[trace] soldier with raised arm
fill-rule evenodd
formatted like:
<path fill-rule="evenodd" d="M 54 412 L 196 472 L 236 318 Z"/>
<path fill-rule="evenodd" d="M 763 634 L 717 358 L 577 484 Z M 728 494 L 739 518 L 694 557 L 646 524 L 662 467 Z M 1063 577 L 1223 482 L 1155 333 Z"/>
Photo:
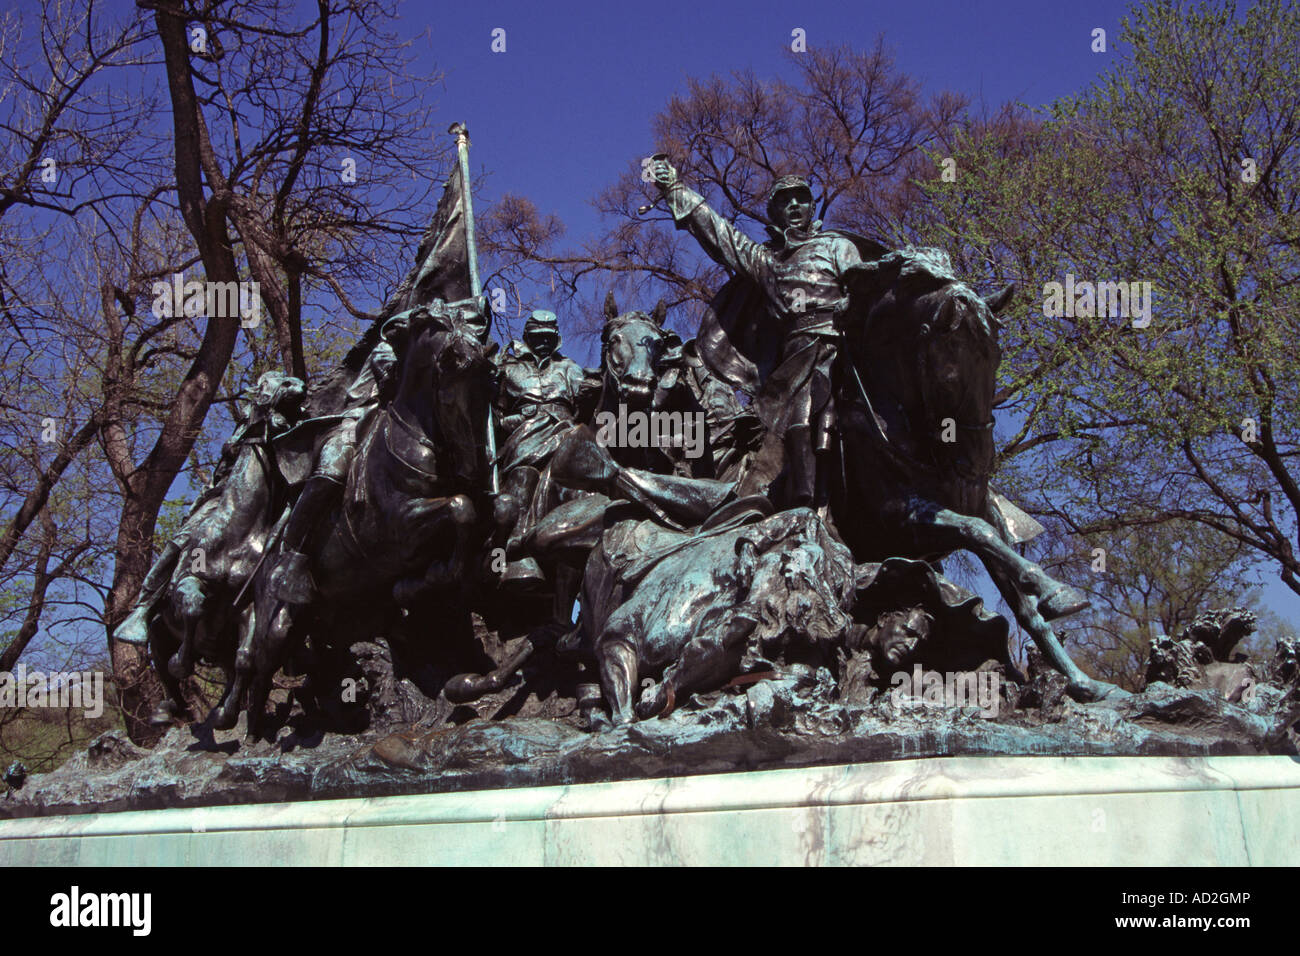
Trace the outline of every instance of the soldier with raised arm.
<path fill-rule="evenodd" d="M 678 229 L 689 230 L 709 256 L 752 286 L 748 307 L 761 309 L 769 320 L 759 338 L 767 337 L 770 356 L 750 366 L 757 413 L 768 431 L 758 462 L 742 480 L 742 493 L 769 492 L 767 485 L 784 468 L 787 479 L 783 495 L 771 492 L 783 507 L 825 506 L 827 490 L 817 462 L 834 446 L 833 378 L 839 333 L 836 323 L 849 307 L 844 275 L 867 257 L 876 258 L 885 251 L 875 243 L 844 232 L 822 231 L 814 216 L 813 196 L 808 181 L 789 175 L 774 181 L 767 198 L 770 240 L 762 244 L 750 238 L 709 207 L 702 196 L 680 183 L 673 165 L 657 156 L 650 167 Z M 718 340 L 727 334 L 701 326 L 701 355 L 718 363 Z M 723 377 L 745 387 L 722 368 Z M 726 344 L 734 352 L 740 344 Z"/>

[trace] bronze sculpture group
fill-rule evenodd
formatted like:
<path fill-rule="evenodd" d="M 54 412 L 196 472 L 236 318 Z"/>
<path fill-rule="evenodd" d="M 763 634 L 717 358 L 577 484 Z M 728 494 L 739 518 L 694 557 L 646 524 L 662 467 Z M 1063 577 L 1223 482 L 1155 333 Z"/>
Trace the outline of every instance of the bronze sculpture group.
<path fill-rule="evenodd" d="M 929 248 L 896 249 L 815 223 L 812 188 L 797 176 L 779 179 L 768 194 L 769 241 L 756 242 L 721 217 L 658 156 L 650 168 L 674 221 L 733 276 L 712 300 L 696 338 L 685 343 L 664 326 L 666 308 L 622 313 L 608 298 L 599 370 L 586 370 L 562 355 L 556 315 L 535 310 L 518 340 L 502 351 L 490 340 L 488 302 L 480 295 L 389 306 L 341 368 L 308 393 L 301 381 L 274 371 L 261 377 L 215 477 L 153 569 L 117 639 L 147 643 L 167 696 L 154 717 L 163 724 L 186 714 L 181 682 L 200 660 L 224 667 L 228 687 L 210 722 L 227 729 L 246 711 L 250 734 L 262 729 L 273 676 L 291 662 L 309 674 L 309 705 L 334 713 L 351 642 L 384 635 L 428 650 L 474 638 L 470 621 L 527 596 L 549 599 L 511 655 L 488 673 L 460 673 L 427 690 L 459 704 L 506 685 L 527 659 L 570 672 L 590 706 L 591 728 L 666 715 L 693 693 L 753 683 L 787 668 L 827 668 L 841 677 L 851 659 L 880 685 L 916 664 L 973 670 L 988 660 L 1011 670 L 1006 622 L 942 575 L 940 560 L 957 549 L 976 554 L 1026 632 L 1080 701 L 1119 692 L 1083 673 L 1063 650 L 1050 622 L 1087 606 L 1081 591 L 1052 578 L 1015 547 L 1040 529 L 990 487 L 999 321 L 1013 289 L 981 298 L 954 275 L 945 253 Z M 701 453 L 687 455 L 680 443 L 611 442 L 594 427 L 600 414 L 668 415 L 705 424 Z"/>

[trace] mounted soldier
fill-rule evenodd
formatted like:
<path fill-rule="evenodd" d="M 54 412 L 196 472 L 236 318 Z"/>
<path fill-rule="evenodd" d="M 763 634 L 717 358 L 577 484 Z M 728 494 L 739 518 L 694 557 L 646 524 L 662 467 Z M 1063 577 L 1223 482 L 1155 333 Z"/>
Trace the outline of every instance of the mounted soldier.
<path fill-rule="evenodd" d="M 387 398 L 400 348 L 409 329 L 410 315 L 406 312 L 389 318 L 380 329 L 380 340 L 370 352 L 358 374 L 346 391 L 343 410 L 331 418 L 335 420 L 315 457 L 315 465 L 294 505 L 284 532 L 272 574 L 272 588 L 278 596 L 293 604 L 308 604 L 314 596 L 314 588 L 304 551 L 308 536 L 341 497 L 356 450 L 358 424 Z M 303 422 L 305 431 L 321 421 Z"/>
<path fill-rule="evenodd" d="M 814 217 L 813 197 L 808 181 L 789 175 L 774 181 L 767 196 L 770 240 L 764 244 L 751 239 L 709 207 L 702 196 L 680 183 L 673 165 L 660 156 L 651 165 L 652 172 L 678 228 L 689 231 L 709 256 L 728 269 L 734 278 L 719 292 L 702 324 L 697 346 L 701 357 L 715 375 L 754 397 L 754 410 L 767 430 L 762 448 L 750 462 L 741 480 L 741 494 L 770 493 L 782 507 L 825 506 L 828 500 L 825 461 L 834 444 L 835 418 L 833 394 L 840 319 L 850 310 L 845 275 L 865 261 L 879 258 L 886 250 L 876 242 L 844 232 L 822 230 Z M 787 478 L 783 490 L 773 484 L 783 470 Z"/>
<path fill-rule="evenodd" d="M 283 498 L 288 492 L 274 465 L 273 440 L 290 429 L 301 416 L 306 393 L 303 381 L 277 370 L 262 374 L 241 405 L 243 421 L 223 447 L 220 459 L 207 486 L 197 498 L 181 528 L 168 540 L 144 581 L 134 608 L 113 634 L 116 640 L 144 645 L 148 640 L 150 622 L 160 601 L 164 597 L 183 556 L 194 548 L 201 548 L 205 563 L 218 567 L 217 546 L 229 525 L 244 529 L 254 526 L 264 501 Z M 227 490 L 238 459 L 250 449 L 261 465 L 249 473 L 257 475 L 257 489 L 243 487 Z"/>
<path fill-rule="evenodd" d="M 495 408 L 503 439 L 497 459 L 502 478 L 502 492 L 497 499 L 494 518 L 500 543 L 515 546 L 547 512 L 560 503 L 560 489 L 550 480 L 546 465 L 565 434 L 580 418 L 580 411 L 593 403 L 601 385 L 598 373 L 586 370 L 559 352 L 561 341 L 556 315 L 548 310 L 535 310 L 525 323 L 521 340 L 513 341 L 507 351 L 499 354 Z M 541 572 L 528 556 L 506 565 L 503 581 L 535 581 Z"/>

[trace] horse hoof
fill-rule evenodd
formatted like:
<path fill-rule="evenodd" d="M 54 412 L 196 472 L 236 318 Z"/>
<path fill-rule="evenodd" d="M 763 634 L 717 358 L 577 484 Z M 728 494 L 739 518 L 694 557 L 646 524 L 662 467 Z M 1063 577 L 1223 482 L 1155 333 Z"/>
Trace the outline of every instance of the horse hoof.
<path fill-rule="evenodd" d="M 661 693 L 655 693 L 649 696 L 644 697 L 635 705 L 635 714 L 638 720 L 645 720 L 657 715 L 664 705 L 664 701 Z"/>
<path fill-rule="evenodd" d="M 647 688 L 647 692 L 636 705 L 635 712 L 638 719 L 642 720 L 666 716 L 675 708 L 675 695 L 671 686 L 667 682 L 663 682 L 653 689 Z"/>
<path fill-rule="evenodd" d="M 209 722 L 213 729 L 226 731 L 234 728 L 238 721 L 239 712 L 237 710 L 231 711 L 227 711 L 222 708 L 218 707 L 212 713 L 209 718 Z"/>
<path fill-rule="evenodd" d="M 478 675 L 467 673 L 463 673 L 450 678 L 444 686 L 443 695 L 451 704 L 467 704 L 476 700 L 492 688 L 482 686 L 483 678 Z"/>
<path fill-rule="evenodd" d="M 1091 602 L 1084 591 L 1067 584 L 1062 584 L 1049 594 L 1039 599 L 1038 610 L 1045 621 L 1051 621 L 1078 613 L 1089 607 Z"/>
<path fill-rule="evenodd" d="M 557 639 L 554 650 L 556 655 L 563 660 L 579 660 L 583 656 L 582 633 L 580 627 L 571 627 Z"/>
<path fill-rule="evenodd" d="M 166 727 L 171 725 L 179 712 L 179 708 L 172 701 L 164 701 L 159 703 L 152 713 L 149 719 L 150 726 L 155 727 Z"/>
<path fill-rule="evenodd" d="M 1130 693 L 1113 684 L 1093 679 L 1084 680 L 1070 683 L 1067 688 L 1067 692 L 1072 699 L 1081 703 L 1093 703 L 1105 700 L 1116 701 L 1132 696 Z"/>

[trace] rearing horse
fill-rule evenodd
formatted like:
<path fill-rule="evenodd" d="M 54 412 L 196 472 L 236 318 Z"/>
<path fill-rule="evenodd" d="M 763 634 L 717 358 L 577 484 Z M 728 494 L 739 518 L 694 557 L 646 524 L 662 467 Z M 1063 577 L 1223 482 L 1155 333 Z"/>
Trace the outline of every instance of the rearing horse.
<path fill-rule="evenodd" d="M 287 505 L 288 496 L 274 464 L 273 438 L 300 414 L 306 387 L 301 380 L 276 371 L 263 374 L 249 397 L 247 421 L 223 451 L 223 467 L 228 463 L 228 471 L 196 504 L 181 531 L 149 576 L 170 574 L 170 581 L 142 610 L 148 623 L 148 643 L 156 672 L 166 693 L 152 718 L 160 726 L 187 709 L 179 683 L 193 672 L 195 660 L 209 660 L 225 670 L 226 689 L 223 703 L 228 700 L 235 676 L 235 655 L 242 612 L 233 603 L 257 567 L 276 522 Z"/>
<path fill-rule="evenodd" d="M 983 300 L 951 274 L 946 257 L 936 250 L 914 249 L 895 253 L 859 271 L 850 282 L 861 323 L 846 332 L 837 406 L 843 437 L 845 482 L 831 508 L 838 528 L 859 562 L 897 556 L 937 559 L 959 549 L 976 554 L 1020 623 L 1057 670 L 1067 677 L 1073 697 L 1095 700 L 1117 690 L 1088 676 L 1066 655 L 1049 622 L 1087 607 L 1083 592 L 1057 580 L 1017 552 L 1012 545 L 1033 535 L 1016 535 L 1014 525 L 1026 518 L 987 487 L 994 461 L 993 407 L 999 354 L 997 312 L 1009 304 L 1014 286 Z"/>
<path fill-rule="evenodd" d="M 309 542 L 308 553 L 319 596 L 314 604 L 297 608 L 280 599 L 269 584 L 269 561 L 259 573 L 253 619 L 236 658 L 236 685 L 217 726 L 232 726 L 247 688 L 250 734 L 262 717 L 273 675 L 304 634 L 329 645 L 333 633 L 345 638 L 357 621 L 358 608 L 372 624 L 391 617 L 394 610 L 445 596 L 466 615 L 461 598 L 471 583 L 478 514 L 474 499 L 484 491 L 487 465 L 485 442 L 491 367 L 479 300 L 417 309 L 410 314 L 409 340 L 398 363 L 396 396 L 363 420 L 340 504 Z"/>

